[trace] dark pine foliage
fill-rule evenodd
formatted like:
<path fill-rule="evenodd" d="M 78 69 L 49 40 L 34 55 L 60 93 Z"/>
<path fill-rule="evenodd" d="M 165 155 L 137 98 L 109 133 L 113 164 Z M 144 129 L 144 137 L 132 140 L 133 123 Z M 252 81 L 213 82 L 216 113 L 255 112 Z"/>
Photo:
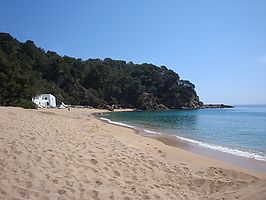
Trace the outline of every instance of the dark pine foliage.
<path fill-rule="evenodd" d="M 151 96 L 153 100 L 156 104 L 162 104 L 168 108 L 193 107 L 200 105 L 198 97 L 194 89 L 194 85 L 188 81 L 180 80 L 179 75 L 163 66 L 159 67 L 151 64 L 135 64 L 131 62 L 127 63 L 123 61 L 107 58 L 103 60 L 97 59 L 89 59 L 85 61 L 65 56 L 60 56 L 56 53 L 51 51 L 45 52 L 43 49 L 36 47 L 33 41 L 20 42 L 7 33 L 0 33 L 0 105 L 8 106 L 11 105 L 20 105 L 20 102 L 27 107 L 31 107 L 30 101 L 34 95 L 42 93 L 50 93 L 56 96 L 58 103 L 63 102 L 67 104 L 88 105 L 95 107 L 99 107 L 105 104 L 114 105 L 119 105 L 122 107 L 143 108 L 142 103 L 143 95 Z"/>

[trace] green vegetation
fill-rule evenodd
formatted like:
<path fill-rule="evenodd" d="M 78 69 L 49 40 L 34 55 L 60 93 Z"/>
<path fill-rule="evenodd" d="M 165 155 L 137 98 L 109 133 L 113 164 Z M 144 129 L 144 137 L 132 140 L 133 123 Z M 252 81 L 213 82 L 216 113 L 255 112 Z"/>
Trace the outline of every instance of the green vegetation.
<path fill-rule="evenodd" d="M 95 107 L 100 107 L 106 104 L 130 108 L 150 109 L 165 108 L 196 107 L 202 105 L 195 91 L 195 86 L 187 80 L 181 80 L 179 75 L 163 66 L 159 67 L 151 64 L 135 64 L 131 62 L 127 63 L 123 61 L 107 58 L 103 60 L 97 59 L 89 59 L 85 61 L 65 56 L 60 56 L 56 53 L 50 51 L 46 52 L 42 49 L 35 46 L 34 42 L 30 41 L 23 43 L 20 42 L 7 33 L 0 33 L 0 104 L 6 106 L 12 105 L 26 107 L 31 107 L 31 98 L 37 94 L 44 93 L 50 93 L 56 96 L 58 103 L 63 102 L 67 104 L 88 105 Z"/>

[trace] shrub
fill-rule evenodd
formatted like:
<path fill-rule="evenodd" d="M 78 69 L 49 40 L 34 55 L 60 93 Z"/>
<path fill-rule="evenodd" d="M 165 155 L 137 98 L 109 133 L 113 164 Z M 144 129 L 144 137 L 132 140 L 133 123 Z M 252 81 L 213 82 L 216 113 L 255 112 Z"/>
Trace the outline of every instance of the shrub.
<path fill-rule="evenodd" d="M 35 104 L 31 101 L 24 99 L 20 99 L 12 103 L 12 106 L 25 108 L 26 109 L 37 109 L 37 105 Z"/>

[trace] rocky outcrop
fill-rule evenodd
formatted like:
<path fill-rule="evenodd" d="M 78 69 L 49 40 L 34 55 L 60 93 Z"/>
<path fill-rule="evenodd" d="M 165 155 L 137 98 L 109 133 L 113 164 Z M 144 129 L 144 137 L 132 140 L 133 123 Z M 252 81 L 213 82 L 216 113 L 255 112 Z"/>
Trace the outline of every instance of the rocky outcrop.
<path fill-rule="evenodd" d="M 145 110 L 163 110 L 168 109 L 165 105 L 161 104 L 158 103 L 158 99 L 154 97 L 151 93 L 143 93 L 139 98 L 138 102 L 140 106 L 140 109 Z"/>
<path fill-rule="evenodd" d="M 201 106 L 199 107 L 204 109 L 207 108 L 233 108 L 233 106 L 224 104 L 205 104 Z"/>
<path fill-rule="evenodd" d="M 103 107 L 103 109 L 107 109 L 109 111 L 114 111 L 114 106 L 112 106 L 104 104 Z"/>
<path fill-rule="evenodd" d="M 177 92 L 173 95 L 168 97 L 163 100 L 163 104 L 172 109 L 185 108 L 198 108 L 202 106 L 203 104 L 199 99 L 199 98 L 196 92 L 193 87 L 187 86 L 182 86 L 182 88 Z"/>

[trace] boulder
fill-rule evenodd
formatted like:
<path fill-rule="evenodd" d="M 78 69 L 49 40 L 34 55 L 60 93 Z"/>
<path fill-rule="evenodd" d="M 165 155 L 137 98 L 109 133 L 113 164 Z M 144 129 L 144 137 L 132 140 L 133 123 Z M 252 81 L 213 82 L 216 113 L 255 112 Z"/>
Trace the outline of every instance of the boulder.
<path fill-rule="evenodd" d="M 105 105 L 107 104 L 103 105 L 103 108 L 108 110 L 109 111 L 114 111 L 114 107 L 109 105 Z"/>
<path fill-rule="evenodd" d="M 138 101 L 139 107 L 143 110 L 161 110 L 168 109 L 165 105 L 161 104 L 158 104 L 158 99 L 154 97 L 151 93 L 144 93 L 139 97 Z"/>

